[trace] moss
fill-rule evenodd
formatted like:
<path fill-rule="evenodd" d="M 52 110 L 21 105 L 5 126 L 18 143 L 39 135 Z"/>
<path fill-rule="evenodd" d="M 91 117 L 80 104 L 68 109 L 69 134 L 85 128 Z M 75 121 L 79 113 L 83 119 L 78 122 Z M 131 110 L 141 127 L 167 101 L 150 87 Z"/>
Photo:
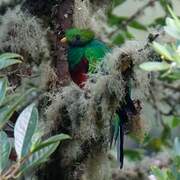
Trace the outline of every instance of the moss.
<path fill-rule="evenodd" d="M 131 125 L 130 123 L 129 131 L 130 135 L 131 135 L 137 140 L 141 143 L 143 142 L 145 135 L 146 134 L 148 130 L 145 126 L 145 122 L 144 121 L 139 114 L 138 115 L 134 115 L 132 118 Z"/>
<path fill-rule="evenodd" d="M 149 179 L 146 173 L 139 169 L 129 170 L 131 169 L 124 171 L 118 170 L 114 172 L 112 176 L 112 180 L 147 180 Z"/>
<path fill-rule="evenodd" d="M 1 0 L 0 3 L 0 14 L 3 15 L 5 14 L 8 9 L 12 9 L 22 2 L 24 0 Z"/>
<path fill-rule="evenodd" d="M 107 158 L 107 154 L 102 152 L 100 153 L 98 153 L 94 156 L 88 158 L 85 169 L 85 172 L 82 178 L 82 180 L 110 180 L 111 178 L 111 171 L 109 162 Z"/>
<path fill-rule="evenodd" d="M 90 15 L 91 7 L 89 1 L 90 0 L 83 0 L 85 1 L 79 0 L 75 0 L 74 3 L 74 11 L 73 18 L 74 26 L 80 28 L 86 28 L 90 25 L 88 25 L 90 20 L 90 16 L 88 15 Z"/>
<path fill-rule="evenodd" d="M 61 163 L 64 167 L 68 167 L 70 163 L 71 165 L 72 163 L 72 162 L 76 161 L 82 153 L 82 150 L 80 144 L 81 146 L 81 143 L 77 141 L 73 141 L 70 143 L 66 144 L 66 146 L 64 146 L 63 150 L 62 148 L 60 152 L 63 158 L 61 159 Z"/>
<path fill-rule="evenodd" d="M 19 5 L 16 8 L 12 10 L 8 10 L 4 15 L 0 17 L 1 18 L 0 35 L 0 50 L 3 51 L 10 51 L 22 54 L 23 55 L 25 60 L 28 60 L 30 56 L 32 58 L 34 62 L 39 64 L 41 61 L 49 59 L 49 50 L 48 43 L 46 39 L 46 30 L 42 28 L 42 26 L 39 20 L 26 12 L 22 12 Z"/>
<path fill-rule="evenodd" d="M 57 85 L 58 78 L 53 68 L 50 66 L 50 62 L 42 62 L 39 67 L 40 71 L 39 74 L 40 72 L 40 76 L 38 84 L 39 88 L 43 90 L 56 89 L 56 85 Z"/>
<path fill-rule="evenodd" d="M 117 57 L 117 59 L 112 58 L 106 61 L 102 64 L 100 66 L 97 73 L 93 75 L 90 75 L 90 77 L 86 84 L 84 89 L 80 89 L 78 86 L 73 83 L 66 87 L 59 90 L 59 92 L 51 96 L 51 105 L 47 108 L 46 113 L 46 117 L 47 119 L 46 124 L 51 127 L 49 131 L 56 130 L 54 131 L 60 130 L 63 132 L 70 134 L 73 138 L 73 142 L 62 149 L 66 149 L 66 151 L 61 152 L 62 158 L 61 157 L 62 162 L 66 163 L 66 166 L 71 165 L 75 161 L 74 157 L 75 158 L 82 163 L 79 163 L 85 166 L 84 172 L 89 178 L 92 167 L 86 164 L 95 162 L 97 157 L 96 154 L 101 151 L 106 152 L 109 136 L 109 125 L 112 118 L 115 112 L 121 101 L 123 101 L 124 91 L 124 82 L 122 78 L 121 74 L 115 64 L 118 63 L 121 57 Z M 105 161 L 107 155 L 104 155 L 104 158 L 100 159 L 97 166 L 106 166 Z M 105 68 L 108 64 L 109 75 L 105 73 Z M 78 165 L 75 172 L 80 171 Z M 99 177 L 94 174 L 93 178 Z M 88 162 L 85 160 L 88 159 Z M 96 158 L 92 157 L 95 156 Z"/>
<path fill-rule="evenodd" d="M 83 179 L 93 180 L 98 178 L 102 179 L 109 176 L 103 171 L 108 167 L 107 154 L 109 135 L 109 125 L 117 109 L 124 101 L 126 80 L 122 74 L 123 66 L 126 61 L 132 61 L 132 72 L 130 76 L 132 83 L 132 90 L 134 93 L 138 88 L 142 95 L 133 94 L 133 99 L 136 100 L 140 97 L 143 102 L 146 92 L 143 94 L 146 88 L 149 89 L 149 78 L 148 74 L 143 74 L 139 68 L 139 64 L 147 60 L 149 55 L 149 50 L 143 49 L 143 48 L 145 43 L 133 42 L 129 42 L 122 47 L 117 47 L 113 48 L 111 53 L 107 54 L 103 61 L 98 66 L 95 74 L 90 74 L 88 80 L 85 85 L 84 89 L 81 89 L 76 85 L 73 82 L 68 86 L 53 92 L 50 96 L 50 104 L 47 108 L 46 113 L 46 122 L 50 128 L 50 131 L 69 133 L 73 139 L 73 141 L 63 147 L 60 151 L 62 164 L 66 164 L 66 166 L 71 173 Z M 141 117 L 140 112 L 137 115 L 130 118 L 133 121 L 129 121 L 128 130 L 141 140 L 143 138 L 144 122 Z M 134 172 L 132 174 L 137 178 L 141 173 Z M 101 177 L 99 174 L 101 170 L 103 173 Z"/>
<path fill-rule="evenodd" d="M 104 0 L 103 2 L 101 1 L 79 0 L 75 0 L 74 5 L 74 11 L 73 18 L 74 26 L 80 28 L 89 28 L 93 30 L 98 38 L 102 39 L 105 42 L 110 43 L 110 41 L 108 37 L 107 36 L 108 32 L 112 31 L 111 30 L 111 29 L 107 24 L 107 17 L 105 13 L 107 5 L 104 4 Z M 99 6 L 100 4 L 100 8 Z"/>

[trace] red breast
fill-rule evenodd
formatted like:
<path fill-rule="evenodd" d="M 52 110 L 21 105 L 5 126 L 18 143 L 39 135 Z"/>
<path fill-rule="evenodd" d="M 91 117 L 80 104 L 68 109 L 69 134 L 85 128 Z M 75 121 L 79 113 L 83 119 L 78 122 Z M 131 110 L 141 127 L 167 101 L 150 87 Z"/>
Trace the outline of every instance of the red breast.
<path fill-rule="evenodd" d="M 85 87 L 84 86 L 84 83 L 87 81 L 88 77 L 87 72 L 88 74 L 88 61 L 85 59 L 83 59 L 80 64 L 77 65 L 74 70 L 70 71 L 71 77 L 74 82 L 81 88 Z"/>

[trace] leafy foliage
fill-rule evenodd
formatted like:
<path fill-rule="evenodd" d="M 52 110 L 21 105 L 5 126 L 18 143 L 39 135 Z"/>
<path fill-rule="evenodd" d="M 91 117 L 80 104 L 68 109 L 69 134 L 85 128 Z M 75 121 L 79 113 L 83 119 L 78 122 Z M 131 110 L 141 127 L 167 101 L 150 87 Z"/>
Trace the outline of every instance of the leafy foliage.
<path fill-rule="evenodd" d="M 34 137 L 38 131 L 37 126 L 38 128 L 38 111 L 34 104 L 31 104 L 24 109 L 20 114 L 16 122 L 14 130 L 14 144 L 16 153 L 18 157 L 16 161 L 9 165 L 10 159 L 11 145 L 8 136 L 4 130 L 3 132 L 3 128 L 17 109 L 22 106 L 24 101 L 30 93 L 31 94 L 35 90 L 34 88 L 30 89 L 26 92 L 20 96 L 15 96 L 11 94 L 7 94 L 8 82 L 7 77 L 2 77 L 0 80 L 0 158 L 0 179 L 10 179 L 16 177 L 16 178 L 24 173 L 29 171 L 33 168 L 48 160 L 49 156 L 55 151 L 61 141 L 68 139 L 70 139 L 70 136 L 63 134 L 56 135 L 49 138 L 45 140 L 42 140 L 41 137 L 36 138 L 35 142 L 33 137 Z M 12 53 L 5 53 L 0 56 L 0 68 L 3 69 L 11 65 L 22 62 L 18 58 L 22 59 L 22 56 Z"/>
<path fill-rule="evenodd" d="M 114 15 L 114 10 L 117 6 L 121 6 L 122 4 L 126 3 L 126 0 L 113 0 L 107 11 L 107 21 L 108 25 L 113 27 L 114 29 L 108 36 L 111 40 L 113 44 L 118 45 L 119 45 L 123 44 L 126 40 L 134 38 L 132 34 L 130 33 L 128 28 L 130 27 L 135 29 L 139 31 L 148 31 L 149 26 L 150 27 L 163 26 L 165 25 L 165 20 L 169 22 L 168 18 L 167 20 L 166 18 L 170 13 L 170 12 L 167 6 L 168 4 L 171 8 L 172 6 L 172 4 L 170 0 L 160 0 L 159 3 L 164 11 L 165 13 L 165 15 L 163 16 L 157 17 L 153 22 L 148 25 L 146 25 L 137 20 L 143 14 L 146 9 L 147 8 L 155 6 L 155 1 L 153 0 L 146 3 L 131 15 L 129 16 L 119 16 L 115 14 Z"/>
<path fill-rule="evenodd" d="M 5 97 L 7 85 L 7 80 L 3 78 L 1 78 L 0 81 L 0 106 L 3 101 Z"/>
<path fill-rule="evenodd" d="M 167 168 L 161 169 L 157 167 L 152 167 L 151 170 L 153 174 L 157 177 L 157 180 L 178 180 L 180 177 L 180 142 L 178 138 L 175 138 L 174 143 L 174 149 L 172 159 L 173 163 L 170 168 Z"/>
<path fill-rule="evenodd" d="M 1 174 L 3 170 L 7 167 L 7 164 L 8 162 L 11 149 L 11 147 L 10 143 L 8 139 L 8 137 L 5 132 L 1 131 L 0 132 L 0 148 L 1 146 L 0 151 L 0 158 L 1 156 L 0 165 L 0 174 Z"/>
<path fill-rule="evenodd" d="M 178 80 L 180 79 L 180 53 L 179 48 L 180 48 L 179 44 L 180 34 L 180 21 L 175 15 L 169 7 L 167 8 L 168 7 L 164 8 L 167 9 L 169 14 L 171 14 L 172 18 L 168 17 L 166 19 L 166 24 L 164 28 L 165 31 L 171 36 L 175 38 L 176 38 L 176 43 L 167 44 L 163 44 L 163 45 L 156 42 L 154 42 L 152 46 L 153 46 L 154 50 L 161 55 L 162 62 L 146 62 L 140 65 L 140 68 L 147 71 L 161 71 L 161 77 L 169 78 L 173 81 Z M 175 138 L 174 142 L 174 146 L 169 140 L 171 139 L 171 128 L 175 128 L 179 126 L 180 122 L 180 121 L 179 117 L 174 116 L 172 120 L 171 127 L 167 124 L 163 123 L 164 128 L 161 134 L 161 138 L 153 139 L 151 143 L 154 148 L 156 143 L 158 145 L 156 149 L 157 151 L 161 150 L 162 145 L 173 147 L 173 152 L 171 156 L 172 158 L 172 162 L 170 165 L 170 167 L 161 169 L 157 167 L 152 167 L 151 171 L 157 179 L 158 180 L 176 180 L 180 178 L 180 160 L 179 162 L 180 156 L 180 145 L 179 138 Z M 163 3 L 164 5 L 165 1 L 160 1 L 162 5 Z"/>
<path fill-rule="evenodd" d="M 28 152 L 31 145 L 32 137 L 35 132 L 37 124 L 38 119 L 38 115 L 37 110 L 34 106 L 34 104 L 31 104 L 22 111 L 16 122 L 16 123 L 14 131 L 15 142 L 15 146 L 16 152 L 18 156 L 18 159 L 20 159 L 25 156 Z"/>
<path fill-rule="evenodd" d="M 38 112 L 34 104 L 31 104 L 22 111 L 18 118 L 16 123 L 14 132 L 15 142 L 15 149 L 18 156 L 18 158 L 15 164 L 16 168 L 16 170 L 14 170 L 11 166 L 9 169 L 10 173 L 12 177 L 17 176 L 17 177 L 21 175 L 23 173 L 43 163 L 48 160 L 49 156 L 55 151 L 61 141 L 68 139 L 71 137 L 65 134 L 61 134 L 53 136 L 45 140 L 37 139 L 37 141 L 36 142 L 32 142 L 32 138 L 34 134 L 37 129 L 38 116 Z M 5 170 L 8 160 L 9 162 L 10 145 L 8 139 L 8 138 L 5 132 L 1 131 L 0 135 L 1 139 L 0 144 L 2 145 L 0 150 L 1 156 L 0 162 L 1 166 L 1 171 Z M 0 177 L 5 178 L 7 177 L 6 170 Z"/>
<path fill-rule="evenodd" d="M 38 111 L 35 104 L 31 104 L 24 109 L 23 101 L 36 90 L 30 89 L 25 93 L 20 95 L 15 93 L 11 94 L 8 90 L 8 81 L 6 77 L 1 77 L 0 80 L 0 158 L 0 179 L 8 176 L 17 178 L 25 173 L 29 172 L 48 160 L 50 156 L 56 149 L 62 140 L 71 139 L 67 134 L 59 134 L 44 140 L 40 134 L 38 127 Z M 110 39 L 113 44 L 119 45 L 123 44 L 126 40 L 135 38 L 129 31 L 128 27 L 131 27 L 141 31 L 147 31 L 148 27 L 153 27 L 165 25 L 164 30 L 170 35 L 177 40 L 175 44 L 162 44 L 155 42 L 153 42 L 152 46 L 157 53 L 160 54 L 162 61 L 151 61 L 140 65 L 141 68 L 147 71 L 160 71 L 160 80 L 167 80 L 175 81 L 180 79 L 180 70 L 179 72 L 180 64 L 180 24 L 178 19 L 174 14 L 167 6 L 168 3 L 172 8 L 172 4 L 170 0 L 159 0 L 160 4 L 165 12 L 165 16 L 156 18 L 153 23 L 149 25 L 145 25 L 139 22 L 138 19 L 139 15 L 143 14 L 141 10 L 139 14 L 125 17 L 123 16 L 118 16 L 113 13 L 114 8 L 125 2 L 125 0 L 111 0 L 112 4 L 107 13 L 108 24 L 113 29 L 109 36 Z M 152 154 L 161 151 L 166 148 L 173 148 L 172 161 L 166 168 L 152 167 L 152 172 L 156 177 L 156 178 L 161 180 L 180 179 L 179 170 L 180 172 L 180 158 L 179 154 L 180 144 L 178 137 L 175 140 L 173 145 L 172 140 L 172 131 L 180 125 L 180 118 L 176 116 L 170 118 L 170 123 L 163 122 L 163 129 L 158 137 L 147 136 L 141 148 L 137 149 L 126 149 L 125 152 L 127 158 L 133 161 L 137 161 L 142 160 L 146 152 Z M 15 111 L 23 109 L 21 113 L 18 118 L 15 127 L 15 147 L 18 158 L 14 163 L 13 167 L 9 162 L 9 155 L 12 148 L 7 135 L 3 130 L 3 129 Z M 0 70 L 3 70 L 11 65 L 22 63 L 22 58 L 20 55 L 7 53 L 0 56 Z M 35 51 L 34 44 L 30 48 Z M 164 18 L 168 15 L 173 17 Z M 16 166 L 16 171 L 12 169 Z M 10 174 L 6 174 L 9 170 Z M 34 42 L 33 37 L 31 42 Z"/>
<path fill-rule="evenodd" d="M 4 53 L 0 55 L 0 70 L 1 70 L 11 65 L 18 64 L 18 63 L 22 63 L 22 61 L 23 57 L 20 55 L 13 53 Z"/>
<path fill-rule="evenodd" d="M 158 53 L 161 55 L 162 61 L 160 62 L 146 62 L 140 65 L 140 69 L 141 68 L 147 71 L 161 71 L 163 72 L 162 77 L 167 77 L 173 79 L 173 80 L 180 79 L 180 47 L 179 43 L 180 35 L 180 21 L 175 15 L 169 7 L 169 11 L 172 17 L 172 18 L 167 17 L 166 20 L 166 25 L 164 28 L 167 33 L 177 39 L 176 43 L 170 44 L 166 44 L 162 45 L 156 42 L 153 42 L 153 47 L 157 53 Z"/>
<path fill-rule="evenodd" d="M 27 97 L 28 95 L 34 91 L 34 88 L 30 89 L 21 96 L 17 98 L 18 97 L 12 98 L 12 99 L 9 103 L 4 105 L 3 103 L 1 107 L 0 105 L 0 128 L 1 130 L 4 126 L 6 124 L 13 114 L 17 109 L 23 102 Z M 9 96 L 8 98 L 10 98 Z"/>

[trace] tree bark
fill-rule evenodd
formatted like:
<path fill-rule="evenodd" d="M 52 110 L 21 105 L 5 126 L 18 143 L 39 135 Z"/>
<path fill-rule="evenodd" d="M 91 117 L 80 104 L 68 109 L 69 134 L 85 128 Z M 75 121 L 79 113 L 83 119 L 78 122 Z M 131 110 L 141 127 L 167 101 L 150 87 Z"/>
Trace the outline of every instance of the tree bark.
<path fill-rule="evenodd" d="M 97 87 L 93 84 L 92 92 L 87 91 L 83 91 L 72 86 L 65 91 L 70 91 L 70 94 L 66 94 L 63 98 L 56 102 L 60 103 L 51 109 L 56 109 L 58 105 L 57 118 L 54 115 L 48 120 L 53 121 L 54 126 L 50 133 L 52 135 L 56 133 L 66 133 L 72 136 L 72 141 L 61 144 L 60 148 L 54 153 L 49 162 L 44 165 L 37 173 L 38 180 L 47 180 L 51 179 L 54 180 L 58 179 L 65 180 L 110 180 L 110 171 L 106 171 L 111 168 L 108 163 L 107 155 L 109 130 L 107 127 L 110 120 L 118 105 L 117 99 L 120 97 L 115 96 L 116 91 L 110 89 L 112 80 L 116 83 L 111 85 L 117 85 L 117 81 L 121 85 L 121 76 L 115 75 L 114 77 L 108 80 L 104 76 L 103 79 L 102 89 L 94 95 L 93 91 L 97 88 L 101 86 L 102 81 L 98 81 Z M 50 0 L 26 0 L 23 6 L 23 9 L 28 9 L 30 13 L 42 19 L 45 26 L 51 26 L 50 40 L 52 45 L 51 53 L 53 58 L 52 66 L 53 64 L 56 69 L 56 74 L 57 74 L 60 86 L 68 85 L 70 81 L 66 56 L 66 51 L 67 47 L 59 43 L 59 39 L 63 37 L 65 30 L 73 26 L 73 18 L 74 0 L 61 0 L 53 2 Z M 71 119 L 71 115 L 68 111 L 71 105 L 75 113 L 75 118 Z M 87 102 L 88 106 L 85 104 L 81 105 L 81 96 L 84 102 Z M 66 98 L 69 99 L 70 103 L 66 105 Z M 122 92 L 121 87 L 117 90 Z M 106 119 L 104 114 L 108 114 Z M 100 106 L 104 104 L 104 108 Z M 84 110 L 84 113 L 80 112 Z M 91 126 L 93 126 L 93 132 Z"/>
<path fill-rule="evenodd" d="M 50 27 L 50 31 L 48 35 L 49 36 L 48 38 L 50 42 L 51 46 L 51 55 L 53 59 L 52 65 L 55 67 L 59 82 L 60 86 L 64 86 L 68 84 L 70 79 L 67 62 L 66 53 L 67 46 L 61 43 L 60 44 L 60 39 L 65 36 L 64 35 L 65 31 L 73 26 L 73 12 L 74 0 L 53 0 L 55 1 L 47 0 L 27 0 L 22 4 L 22 9 L 31 13 L 31 14 L 36 16 L 40 18 L 43 22 L 44 26 L 48 28 Z"/>

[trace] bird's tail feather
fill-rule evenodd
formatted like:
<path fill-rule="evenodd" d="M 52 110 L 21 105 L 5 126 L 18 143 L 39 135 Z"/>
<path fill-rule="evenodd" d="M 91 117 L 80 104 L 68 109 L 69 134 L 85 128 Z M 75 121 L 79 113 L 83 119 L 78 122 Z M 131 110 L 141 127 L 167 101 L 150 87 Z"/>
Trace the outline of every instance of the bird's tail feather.
<path fill-rule="evenodd" d="M 119 130 L 119 138 L 118 138 L 120 142 L 119 141 L 119 145 L 118 150 L 120 151 L 119 154 L 120 169 L 124 168 L 123 167 L 124 155 L 124 147 L 123 149 L 124 143 L 124 136 L 123 125 L 121 122 Z"/>
<path fill-rule="evenodd" d="M 124 138 L 123 123 L 120 118 L 118 114 L 116 114 L 115 119 L 114 117 L 113 122 L 111 126 L 111 133 L 110 131 L 111 135 L 110 142 L 110 147 L 112 147 L 113 142 L 117 147 L 117 158 L 120 164 L 120 168 L 124 167 L 123 166 L 124 155 L 123 150 Z"/>

